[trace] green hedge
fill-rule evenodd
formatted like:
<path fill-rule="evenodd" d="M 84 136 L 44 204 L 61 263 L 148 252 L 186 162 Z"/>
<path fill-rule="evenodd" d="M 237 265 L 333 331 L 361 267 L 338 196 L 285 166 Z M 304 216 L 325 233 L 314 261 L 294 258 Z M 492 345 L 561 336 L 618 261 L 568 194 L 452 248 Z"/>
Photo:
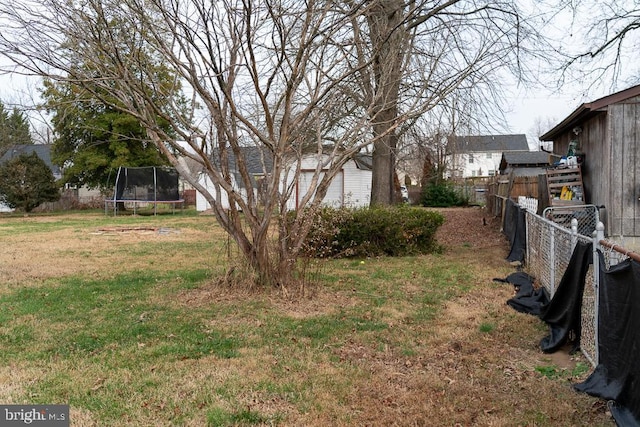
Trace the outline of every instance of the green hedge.
<path fill-rule="evenodd" d="M 424 186 L 421 199 L 421 203 L 423 206 L 436 207 L 467 206 L 469 201 L 463 194 L 450 183 L 446 182 L 442 182 L 440 183 L 431 183 L 425 186 Z"/>
<path fill-rule="evenodd" d="M 323 208 L 315 215 L 314 224 L 305 244 L 305 255 L 315 257 L 352 257 L 401 256 L 429 253 L 439 250 L 434 236 L 437 229 L 445 220 L 439 213 L 419 208 L 400 206 L 398 207 L 382 207 L 355 209 L 343 209 Z"/>

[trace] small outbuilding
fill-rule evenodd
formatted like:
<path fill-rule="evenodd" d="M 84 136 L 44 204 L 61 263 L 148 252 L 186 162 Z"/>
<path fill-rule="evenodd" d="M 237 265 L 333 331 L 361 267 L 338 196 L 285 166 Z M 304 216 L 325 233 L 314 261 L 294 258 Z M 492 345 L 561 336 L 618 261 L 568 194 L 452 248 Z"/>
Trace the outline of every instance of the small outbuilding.
<path fill-rule="evenodd" d="M 499 169 L 500 175 L 527 176 L 537 176 L 545 173 L 547 168 L 552 164 L 552 154 L 545 152 L 540 151 L 536 152 L 506 152 L 502 154 Z"/>
<path fill-rule="evenodd" d="M 364 207 L 369 206 L 370 201 L 372 178 L 372 155 L 367 153 L 357 153 L 342 168 L 334 178 L 322 203 L 334 207 Z M 235 172 L 231 184 L 242 194 L 247 194 L 247 191 L 251 191 L 258 195 L 260 182 L 262 178 L 269 175 L 273 163 L 269 155 L 255 147 L 245 147 L 243 152 L 249 173 L 253 180 L 251 189 L 244 188 L 243 181 Z M 302 159 L 297 182 L 288 181 L 287 186 L 294 185 L 294 192 L 288 203 L 288 209 L 295 209 L 300 206 L 300 202 L 303 196 L 307 192 L 317 164 L 326 160 L 324 154 L 309 154 Z M 198 211 L 205 211 L 212 208 L 201 193 L 197 193 L 196 206 Z M 201 174 L 201 183 L 210 190 L 211 194 L 216 194 L 214 185 L 206 175 Z M 218 196 L 223 206 L 228 208 L 229 204 L 227 195 L 222 191 Z M 232 157 L 229 162 L 233 171 L 236 163 Z M 297 176 L 293 172 L 288 176 Z"/>
<path fill-rule="evenodd" d="M 605 207 L 601 212 L 601 219 L 605 223 L 606 231 L 609 236 L 623 236 L 637 239 L 640 235 L 640 85 L 638 85 L 582 105 L 549 131 L 539 137 L 540 141 L 553 141 L 553 152 L 560 153 L 574 154 L 579 161 L 584 187 L 586 203 Z"/>

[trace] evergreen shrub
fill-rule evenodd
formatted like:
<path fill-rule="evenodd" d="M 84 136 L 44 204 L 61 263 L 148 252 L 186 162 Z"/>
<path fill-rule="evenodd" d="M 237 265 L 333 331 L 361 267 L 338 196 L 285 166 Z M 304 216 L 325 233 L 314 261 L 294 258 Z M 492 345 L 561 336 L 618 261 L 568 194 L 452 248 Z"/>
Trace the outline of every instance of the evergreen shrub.
<path fill-rule="evenodd" d="M 318 211 L 314 220 L 314 225 L 305 243 L 305 255 L 315 257 L 363 257 L 388 256 L 403 256 L 436 252 L 439 248 L 435 240 L 435 231 L 444 222 L 444 218 L 438 212 L 404 206 L 379 207 L 352 209 L 337 209 L 325 207 Z"/>
<path fill-rule="evenodd" d="M 469 200 L 458 190 L 450 183 L 443 181 L 438 183 L 430 183 L 424 186 L 422 194 L 421 203 L 423 206 L 434 207 L 441 207 L 464 206 L 468 205 Z"/>

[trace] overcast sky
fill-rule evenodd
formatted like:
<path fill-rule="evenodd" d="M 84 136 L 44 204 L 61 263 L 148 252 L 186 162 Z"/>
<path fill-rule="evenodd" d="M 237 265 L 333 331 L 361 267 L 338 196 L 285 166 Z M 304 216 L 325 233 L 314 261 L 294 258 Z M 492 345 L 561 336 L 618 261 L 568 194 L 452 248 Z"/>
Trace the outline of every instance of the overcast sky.
<path fill-rule="evenodd" d="M 595 85 L 590 85 L 585 81 L 565 85 L 553 91 L 542 87 L 516 88 L 506 89 L 506 105 L 501 106 L 505 111 L 507 132 L 527 134 L 532 148 L 537 148 L 537 138 L 532 131 L 537 120 L 542 119 L 545 123 L 550 119 L 557 123 L 566 117 L 584 102 L 589 102 L 633 85 L 633 79 L 628 79 L 629 75 L 640 75 L 640 65 L 636 64 L 637 53 L 633 50 L 629 68 L 624 70 L 628 75 L 621 75 L 615 85 L 610 81 L 603 81 Z M 553 25 L 545 29 L 545 34 L 555 33 L 559 44 L 570 47 L 582 43 L 586 38 L 582 31 L 593 19 L 593 10 L 588 6 L 606 7 L 618 6 L 628 2 L 633 6 L 635 0 L 621 0 L 604 6 L 603 3 L 584 1 L 576 4 L 587 8 L 576 17 L 572 10 L 566 9 L 561 13 L 554 15 Z M 0 75 L 0 100 L 10 108 L 12 104 L 25 105 L 33 105 L 38 95 L 39 79 L 29 79 L 16 75 Z M 525 2 L 530 1 L 530 5 L 536 13 L 542 6 L 542 0 L 522 0 Z M 555 77 L 547 75 L 551 82 Z M 638 38 L 635 33 L 631 36 Z M 584 22 L 580 21 L 589 18 Z"/>

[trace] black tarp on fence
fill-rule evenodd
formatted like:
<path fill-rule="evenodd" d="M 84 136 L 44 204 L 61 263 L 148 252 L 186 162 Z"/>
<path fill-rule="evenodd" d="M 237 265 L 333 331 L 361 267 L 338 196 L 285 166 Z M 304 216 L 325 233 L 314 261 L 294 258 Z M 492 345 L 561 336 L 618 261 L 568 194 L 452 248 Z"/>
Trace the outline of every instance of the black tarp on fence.
<path fill-rule="evenodd" d="M 507 199 L 505 207 L 505 211 L 503 223 L 503 231 L 509 241 L 511 248 L 509 255 L 507 256 L 507 260 L 511 262 L 516 261 L 524 262 L 526 253 L 526 211 L 520 207 L 517 203 L 510 199 Z"/>
<path fill-rule="evenodd" d="M 597 333 L 598 364 L 593 372 L 583 383 L 575 385 L 575 389 L 610 401 L 611 412 L 618 426 L 627 427 L 640 427 L 640 364 L 637 356 L 640 352 L 640 262 L 629 258 L 607 270 L 603 253 L 598 251 L 599 261 L 593 270 L 598 274 Z M 514 284 L 518 294 L 506 303 L 519 311 L 537 315 L 549 325 L 551 333 L 540 342 L 542 351 L 552 352 L 563 346 L 573 331 L 579 338 L 581 331 L 582 300 L 589 264 L 593 262 L 593 243 L 585 243 L 578 240 L 568 265 L 553 297 L 547 302 L 544 288 L 536 289 L 533 285 L 534 278 L 523 272 L 513 273 L 505 279 L 495 279 Z M 505 206 L 503 230 L 512 245 L 508 260 L 524 260 L 527 248 L 526 235 L 526 212 L 510 199 Z M 573 348 L 578 348 L 579 340 Z"/>
<path fill-rule="evenodd" d="M 640 363 L 638 363 L 638 355 L 640 351 L 640 311 L 637 307 L 640 303 L 640 263 L 628 259 L 607 270 L 602 252 L 599 256 L 599 284 L 598 339 L 599 362 L 593 373 L 583 383 L 575 385 L 576 390 L 612 401 L 611 410 L 618 426 L 640 426 Z"/>
<path fill-rule="evenodd" d="M 586 275 L 593 258 L 593 243 L 578 241 L 565 271 L 551 300 L 539 317 L 549 326 L 550 334 L 541 340 L 539 348 L 546 353 L 553 353 L 562 347 L 572 335 L 576 338 L 573 344 L 572 352 L 579 350 L 581 331 L 581 314 Z"/>
<path fill-rule="evenodd" d="M 541 350 L 547 353 L 552 353 L 564 346 L 572 335 L 576 337 L 572 351 L 578 350 L 581 331 L 581 313 L 586 274 L 592 261 L 592 243 L 586 243 L 578 241 L 572 255 L 567 268 L 554 295 L 550 301 L 546 290 L 542 287 L 536 289 L 533 284 L 534 278 L 522 272 L 513 273 L 504 280 L 515 285 L 517 294 L 506 302 L 517 311 L 537 316 L 549 326 L 549 335 L 543 338 L 540 343 Z"/>

